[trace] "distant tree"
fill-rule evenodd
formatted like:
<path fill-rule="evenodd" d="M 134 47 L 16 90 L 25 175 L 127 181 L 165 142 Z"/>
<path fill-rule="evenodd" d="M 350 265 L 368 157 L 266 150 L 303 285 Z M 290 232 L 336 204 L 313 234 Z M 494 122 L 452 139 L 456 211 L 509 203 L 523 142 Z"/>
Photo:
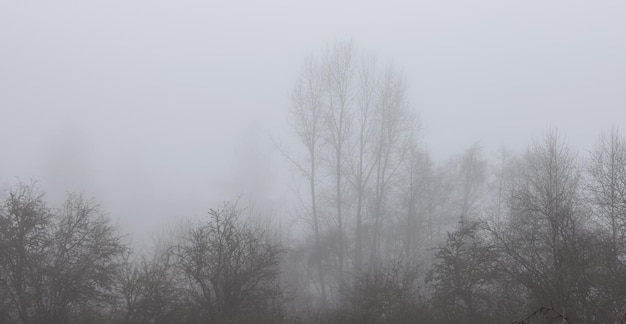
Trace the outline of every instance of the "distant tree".
<path fill-rule="evenodd" d="M 598 255 L 601 259 L 595 267 L 595 278 L 600 288 L 597 296 L 598 306 L 605 313 L 613 315 L 623 312 L 626 304 L 626 284 L 623 279 L 626 273 L 626 141 L 615 128 L 610 133 L 601 135 L 588 161 L 587 170 L 588 179 L 585 191 L 596 226 L 598 233 L 595 237 L 599 243 Z"/>
<path fill-rule="evenodd" d="M 570 317 L 577 321 L 592 322 L 592 311 L 589 306 L 593 298 L 593 286 L 590 280 L 597 253 L 594 249 L 594 238 L 588 229 L 588 219 L 581 195 L 581 170 L 573 151 L 562 142 L 555 130 L 546 135 L 543 141 L 536 142 L 516 165 L 517 169 L 516 179 L 510 181 L 508 197 L 508 217 L 505 225 L 493 231 L 502 259 L 502 269 L 526 290 L 528 311 L 544 305 L 553 305 L 558 309 L 565 309 Z"/>
<path fill-rule="evenodd" d="M 370 213 L 373 225 L 370 253 L 371 262 L 376 263 L 382 260 L 385 226 L 393 222 L 390 218 L 392 208 L 388 205 L 392 200 L 392 196 L 397 188 L 397 179 L 401 175 L 399 171 L 404 161 L 410 157 L 409 153 L 412 145 L 415 143 L 418 131 L 416 121 L 409 109 L 408 99 L 406 95 L 406 83 L 404 77 L 391 67 L 387 67 L 380 75 L 380 85 L 377 92 L 378 94 L 376 108 L 374 139 L 375 166 L 373 173 L 373 194 L 370 203 Z"/>
<path fill-rule="evenodd" d="M 236 203 L 226 203 L 222 209 L 210 209 L 208 221 L 190 229 L 187 234 L 175 248 L 178 266 L 188 279 L 199 303 L 198 307 L 204 310 L 204 320 L 216 323 L 224 323 L 234 321 L 240 323 L 249 323 L 276 322 L 280 320 L 281 294 L 278 279 L 280 262 L 283 251 L 279 244 L 272 242 L 263 231 L 252 227 L 241 220 L 242 210 L 237 207 Z"/>
<path fill-rule="evenodd" d="M 595 217 L 599 224 L 607 234 L 608 252 L 613 255 L 610 266 L 613 268 L 619 265 L 619 259 L 626 256 L 626 221 L 626 140 L 620 136 L 616 129 L 607 134 L 601 134 L 595 149 L 591 154 L 587 170 L 589 175 L 589 180 L 586 187 Z"/>
<path fill-rule="evenodd" d="M 346 198 L 345 167 L 349 141 L 352 129 L 355 93 L 356 89 L 354 81 L 354 74 L 356 59 L 354 44 L 350 42 L 336 42 L 333 48 L 323 60 L 324 77 L 326 82 L 325 130 L 323 137 L 328 148 L 327 160 L 332 176 L 334 196 L 332 200 L 336 212 L 334 221 L 339 245 L 336 250 L 339 266 L 338 270 L 338 282 L 342 285 L 344 276 L 346 243 L 345 236 L 345 210 L 344 206 Z"/>
<path fill-rule="evenodd" d="M 436 200 L 434 196 L 435 179 L 433 163 L 427 153 L 422 151 L 414 144 L 408 148 L 407 157 L 404 162 L 403 168 L 399 171 L 402 175 L 399 182 L 399 196 L 400 204 L 404 210 L 405 219 L 400 221 L 402 243 L 404 251 L 404 260 L 409 264 L 423 261 L 422 257 L 426 250 L 428 235 L 428 223 L 427 219 L 434 211 Z"/>
<path fill-rule="evenodd" d="M 346 154 L 347 180 L 353 188 L 356 201 L 355 212 L 354 245 L 354 269 L 361 269 L 364 263 L 364 242 L 366 238 L 364 227 L 364 223 L 366 219 L 368 192 L 374 169 L 376 165 L 375 143 L 374 139 L 376 125 L 374 121 L 377 115 L 377 99 L 380 82 L 375 58 L 367 55 L 362 55 L 356 64 L 355 79 L 359 86 L 359 90 L 355 96 L 355 106 L 352 134 L 350 144 L 350 154 Z"/>
<path fill-rule="evenodd" d="M 454 173 L 455 181 L 455 189 L 456 195 L 454 203 L 456 212 L 461 219 L 468 220 L 475 220 L 480 214 L 481 210 L 480 208 L 485 196 L 485 187 L 487 175 L 487 164 L 481 155 L 481 149 L 479 145 L 475 144 L 465 151 L 461 156 L 457 162 L 457 167 Z"/>
<path fill-rule="evenodd" d="M 324 130 L 326 109 L 325 100 L 326 83 L 324 77 L 323 70 L 316 61 L 311 58 L 304 65 L 291 97 L 291 123 L 301 143 L 306 148 L 306 157 L 301 161 L 289 158 L 307 180 L 310 200 L 310 210 L 308 220 L 312 227 L 316 247 L 321 244 L 322 226 L 320 217 L 318 192 L 319 188 L 319 174 L 322 158 L 322 137 Z M 319 283 L 319 288 L 323 303 L 326 304 L 327 298 L 327 293 L 325 275 L 325 269 L 322 264 L 322 259 L 318 258 L 315 265 L 317 274 L 315 277 Z"/>
<path fill-rule="evenodd" d="M 362 270 L 366 264 L 366 254 L 371 262 L 378 262 L 382 252 L 387 228 L 391 222 L 390 203 L 403 160 L 407 158 L 410 144 L 415 142 L 418 129 L 415 116 L 411 113 L 406 94 L 406 83 L 401 73 L 389 66 L 382 68 L 376 64 L 375 58 L 357 49 L 353 42 L 336 42 L 321 56 L 307 59 L 292 94 L 291 121 L 300 142 L 306 150 L 305 159 L 294 164 L 308 181 L 310 197 L 304 201 L 311 204 L 307 219 L 312 225 L 317 248 L 321 244 L 320 238 L 325 235 L 336 238 L 336 244 L 331 251 L 331 260 L 325 260 L 331 265 L 332 281 L 326 282 L 320 258 L 317 265 L 319 281 L 315 286 L 321 286 L 325 300 L 328 287 L 343 287 L 344 273 Z"/>
<path fill-rule="evenodd" d="M 484 216 L 484 202 L 486 194 L 487 164 L 482 154 L 479 144 L 474 144 L 462 153 L 452 158 L 440 168 L 438 181 L 435 183 L 437 191 L 433 198 L 437 203 L 438 210 L 430 214 L 435 214 L 431 231 L 432 243 L 436 246 L 446 240 L 448 231 L 455 231 L 460 220 L 474 221 Z"/>

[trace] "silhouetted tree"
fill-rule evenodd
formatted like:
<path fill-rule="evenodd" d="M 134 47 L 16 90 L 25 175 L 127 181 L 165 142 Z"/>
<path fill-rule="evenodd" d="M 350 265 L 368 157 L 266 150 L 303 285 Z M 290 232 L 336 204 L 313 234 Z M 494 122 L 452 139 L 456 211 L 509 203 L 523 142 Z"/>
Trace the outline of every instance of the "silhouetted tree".
<path fill-rule="evenodd" d="M 271 241 L 262 231 L 251 227 L 240 219 L 242 210 L 237 208 L 236 203 L 226 203 L 222 209 L 210 209 L 208 221 L 190 229 L 179 245 L 175 247 L 178 265 L 188 279 L 199 303 L 204 312 L 204 319 L 217 323 L 225 323 L 229 321 L 263 323 L 280 321 L 281 293 L 278 280 L 280 262 L 283 251 L 280 245 Z"/>
<path fill-rule="evenodd" d="M 81 195 L 75 194 L 69 194 L 63 206 L 55 217 L 52 238 L 48 255 L 50 261 L 45 273 L 45 285 L 46 289 L 40 302 L 43 314 L 46 314 L 43 322 L 52 323 L 69 323 L 76 312 L 83 313 L 93 313 L 112 304 L 114 283 L 123 264 L 122 255 L 128 250 L 110 224 L 107 216 L 100 211 L 99 205 Z"/>
<path fill-rule="evenodd" d="M 69 323 L 83 321 L 87 318 L 96 318 L 100 309 L 105 309 L 113 303 L 112 291 L 114 282 L 121 265 L 121 257 L 126 249 L 105 215 L 100 211 L 98 205 L 80 195 L 70 194 L 60 210 L 50 210 L 43 200 L 43 193 L 39 191 L 35 184 L 20 184 L 15 188 L 11 189 L 0 210 L 0 284 L 10 297 L 8 316 L 13 321 L 24 323 Z"/>
<path fill-rule="evenodd" d="M 51 239 L 50 227 L 53 217 L 43 199 L 43 193 L 39 191 L 35 184 L 20 183 L 15 188 L 11 188 L 0 209 L 0 283 L 2 290 L 9 295 L 9 305 L 5 306 L 6 313 L 5 317 L 14 322 L 20 322 L 25 324 L 33 322 L 37 316 L 41 317 L 42 314 L 36 314 L 37 297 L 43 293 L 41 284 L 46 266 L 46 259 Z"/>
<path fill-rule="evenodd" d="M 497 265 L 497 253 L 495 249 L 486 239 L 481 231 L 481 223 L 476 221 L 466 221 L 462 220 L 456 231 L 449 233 L 446 243 L 438 248 L 433 266 L 427 277 L 427 282 L 432 290 L 431 303 L 439 322 L 444 323 L 462 322 L 471 323 L 487 323 L 491 313 L 495 311 L 496 304 L 494 298 L 498 288 L 495 284 L 499 278 L 499 273 Z"/>

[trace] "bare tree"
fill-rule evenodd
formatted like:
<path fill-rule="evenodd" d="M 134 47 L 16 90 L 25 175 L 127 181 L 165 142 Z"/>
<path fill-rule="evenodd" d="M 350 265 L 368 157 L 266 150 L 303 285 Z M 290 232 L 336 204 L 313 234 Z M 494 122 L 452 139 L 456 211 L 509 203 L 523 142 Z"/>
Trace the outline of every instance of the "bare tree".
<path fill-rule="evenodd" d="M 354 134 L 351 145 L 352 150 L 347 159 L 349 170 L 347 180 L 353 186 L 356 196 L 355 225 L 355 248 L 354 263 L 355 269 L 361 269 L 363 265 L 363 242 L 365 238 L 363 227 L 368 185 L 375 167 L 376 157 L 374 153 L 374 137 L 376 110 L 376 97 L 379 84 L 377 65 L 374 57 L 362 55 L 357 65 L 357 72 L 359 88 L 357 95 L 357 106 L 355 114 Z"/>
<path fill-rule="evenodd" d="M 591 155 L 588 168 L 589 180 L 587 188 L 595 216 L 602 227 L 608 234 L 609 250 L 613 257 L 611 267 L 614 268 L 620 257 L 625 255 L 624 244 L 626 240 L 626 142 L 615 128 L 608 134 L 602 134 L 599 139 L 596 148 Z"/>
<path fill-rule="evenodd" d="M 20 183 L 10 190 L 0 209 L 0 288 L 9 295 L 9 304 L 5 317 L 12 322 L 31 323 L 34 319 L 37 295 L 43 288 L 37 285 L 42 279 L 47 250 L 51 237 L 49 230 L 53 218 L 43 199 L 43 194 L 34 183 L 30 184 Z"/>
<path fill-rule="evenodd" d="M 354 111 L 355 91 L 354 79 L 355 59 L 354 45 L 350 42 L 337 42 L 324 60 L 325 77 L 327 90 L 327 100 L 324 137 L 326 144 L 330 147 L 328 161 L 333 174 L 334 182 L 334 202 L 336 213 L 336 230 L 338 237 L 338 249 L 337 253 L 339 262 L 338 277 L 341 285 L 344 280 L 345 250 L 344 211 L 345 195 L 344 191 L 345 185 L 345 156 L 352 129 L 352 120 Z"/>
<path fill-rule="evenodd" d="M 552 131 L 545 137 L 544 141 L 535 143 L 518 164 L 519 178 L 512 182 L 509 199 L 510 212 L 507 227 L 493 232 L 504 257 L 502 264 L 504 271 L 526 288 L 531 297 L 533 308 L 537 305 L 552 304 L 559 308 L 574 309 L 579 310 L 579 316 L 586 314 L 586 301 L 590 299 L 589 265 L 593 264 L 594 253 L 589 250 L 592 238 L 585 229 L 584 210 L 580 196 L 580 169 L 574 154 L 560 139 L 556 132 Z"/>
<path fill-rule="evenodd" d="M 306 163 L 296 163 L 297 167 L 305 176 L 308 182 L 311 202 L 311 217 L 316 248 L 321 249 L 323 245 L 329 245 L 334 258 L 326 260 L 334 269 L 336 287 L 343 287 L 345 271 L 362 270 L 367 247 L 370 260 L 378 259 L 384 229 L 391 221 L 385 217 L 391 214 L 386 205 L 388 198 L 397 186 L 398 171 L 417 132 L 416 121 L 409 109 L 404 78 L 390 66 L 384 69 L 379 68 L 373 56 L 357 51 L 352 42 L 337 42 L 321 58 L 308 60 L 298 80 L 292 98 L 292 123 L 306 149 Z M 325 286 L 322 258 L 316 258 L 323 296 Z M 321 209 L 327 214 L 328 232 L 324 234 L 320 214 Z M 321 237 L 328 237 L 326 244 L 322 244 Z"/>
<path fill-rule="evenodd" d="M 481 158 L 481 150 L 480 145 L 476 144 L 465 151 L 460 160 L 459 173 L 457 178 L 458 182 L 456 186 L 459 190 L 459 197 L 457 198 L 458 214 L 461 219 L 474 218 L 473 221 L 480 214 L 483 200 L 485 195 L 485 186 L 487 175 L 487 162 Z"/>
<path fill-rule="evenodd" d="M 190 281 L 201 302 L 200 306 L 206 311 L 205 320 L 220 323 L 230 321 L 247 322 L 276 321 L 277 312 L 280 308 L 280 292 L 278 284 L 279 265 L 283 251 L 280 246 L 270 241 L 262 232 L 240 222 L 239 218 L 242 212 L 234 203 L 226 203 L 222 209 L 210 209 L 209 218 L 205 223 L 191 229 L 176 248 L 177 261 L 181 270 Z"/>
<path fill-rule="evenodd" d="M 34 184 L 19 184 L 16 189 L 11 190 L 0 212 L 0 240 L 3 247 L 0 251 L 2 261 L 1 284 L 10 294 L 13 313 L 10 318 L 23 323 L 69 323 L 83 316 L 94 316 L 97 310 L 111 304 L 113 285 L 122 261 L 121 256 L 126 250 L 105 215 L 100 212 L 98 205 L 80 195 L 70 194 L 63 207 L 55 214 L 43 202 L 43 195 Z"/>
<path fill-rule="evenodd" d="M 401 226 L 404 230 L 403 236 L 403 241 L 405 261 L 409 264 L 418 262 L 418 255 L 426 250 L 425 245 L 427 237 L 427 217 L 433 213 L 436 199 L 433 197 L 434 177 L 433 163 L 427 153 L 419 149 L 415 143 L 409 147 L 407 157 L 404 162 L 400 184 L 400 198 L 404 207 L 405 219 Z"/>
<path fill-rule="evenodd" d="M 390 194 L 396 186 L 398 171 L 405 159 L 409 158 L 408 154 L 417 134 L 415 118 L 410 112 L 406 95 L 406 83 L 403 77 L 389 65 L 380 76 L 381 80 L 376 105 L 375 152 L 375 162 L 373 190 L 370 212 L 373 224 L 370 254 L 370 261 L 374 263 L 380 261 L 381 245 L 383 230 L 388 214 L 386 205 Z"/>
<path fill-rule="evenodd" d="M 321 228 L 317 196 L 319 171 L 321 159 L 321 144 L 325 120 L 325 95 L 326 87 L 322 67 L 311 57 L 305 64 L 291 96 L 292 103 L 291 108 L 292 124 L 300 141 L 305 147 L 307 155 L 303 163 L 290 159 L 307 180 L 310 194 L 310 221 L 312 225 L 316 247 L 321 244 Z M 321 258 L 318 258 L 316 265 L 319 284 L 324 305 L 327 300 L 325 274 Z"/>
<path fill-rule="evenodd" d="M 598 283 L 601 288 L 601 306 L 605 313 L 615 314 L 623 311 L 623 306 L 626 301 L 626 286 L 622 279 L 626 273 L 626 265 L 624 261 L 626 254 L 625 246 L 626 242 L 626 141 L 615 128 L 608 134 L 601 134 L 595 149 L 591 154 L 588 164 L 588 179 L 586 191 L 589 204 L 595 220 L 599 226 L 599 235 L 597 235 L 601 248 L 598 253 L 602 258 L 602 266 L 596 269 Z"/>
<path fill-rule="evenodd" d="M 47 322 L 67 323 L 73 313 L 78 312 L 91 312 L 111 303 L 113 286 L 123 262 L 122 255 L 127 251 L 127 247 L 121 242 L 121 238 L 115 233 L 115 228 L 110 225 L 108 217 L 100 211 L 100 207 L 92 200 L 86 199 L 83 195 L 70 193 L 58 215 L 50 253 L 51 263 L 47 271 L 47 276 L 49 288 L 48 295 L 42 303 Z"/>
<path fill-rule="evenodd" d="M 427 277 L 427 281 L 433 289 L 432 303 L 440 322 L 445 323 L 455 322 L 480 323 L 485 323 L 493 311 L 494 299 L 497 294 L 497 288 L 494 284 L 498 278 L 497 255 L 495 248 L 486 239 L 481 231 L 482 223 L 475 221 L 460 220 L 457 231 L 449 233 L 446 243 L 438 248 L 434 264 Z"/>

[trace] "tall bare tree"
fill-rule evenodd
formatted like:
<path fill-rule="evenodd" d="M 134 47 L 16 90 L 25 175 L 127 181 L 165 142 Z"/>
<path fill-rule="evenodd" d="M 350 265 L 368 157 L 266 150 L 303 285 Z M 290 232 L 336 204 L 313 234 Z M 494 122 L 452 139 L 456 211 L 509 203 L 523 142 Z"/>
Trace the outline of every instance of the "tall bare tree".
<path fill-rule="evenodd" d="M 399 186 L 399 171 L 408 155 L 410 144 L 415 142 L 418 128 L 415 116 L 411 113 L 406 94 L 406 84 L 403 76 L 390 66 L 380 69 L 373 55 L 357 50 L 352 42 L 336 42 L 321 56 L 307 60 L 292 94 L 292 124 L 306 153 L 304 160 L 294 163 L 307 181 L 310 204 L 309 212 L 315 243 L 311 258 L 317 270 L 317 282 L 325 299 L 339 296 L 328 287 L 338 288 L 345 287 L 344 273 L 358 273 L 366 268 L 365 255 L 372 261 L 378 262 L 385 230 L 390 230 L 394 221 L 391 216 L 397 214 L 389 200 Z"/>
<path fill-rule="evenodd" d="M 321 145 L 325 122 L 325 97 L 326 85 L 322 67 L 311 56 L 304 65 L 291 97 L 291 108 L 292 126 L 306 150 L 306 155 L 304 163 L 290 159 L 307 180 L 310 197 L 310 221 L 312 225 L 315 245 L 320 247 L 321 241 L 321 226 L 317 196 L 319 171 L 322 156 Z M 317 258 L 316 267 L 323 302 L 326 303 L 327 298 L 325 274 L 321 258 Z"/>
<path fill-rule="evenodd" d="M 337 253 L 339 264 L 338 274 L 339 282 L 343 283 L 345 256 L 344 206 L 345 202 L 345 158 L 352 129 L 352 123 L 356 93 L 354 77 L 356 59 L 354 45 L 350 42 L 337 42 L 324 60 L 325 77 L 327 84 L 327 102 L 325 124 L 326 129 L 324 136 L 326 143 L 330 148 L 328 152 L 328 161 L 333 174 L 334 184 L 334 202 L 336 213 L 336 224 L 338 239 L 338 249 Z"/>
<path fill-rule="evenodd" d="M 487 176 L 487 164 L 481 155 L 481 149 L 479 145 L 475 144 L 465 151 L 459 159 L 455 177 L 455 187 L 457 195 L 455 203 L 456 215 L 463 220 L 468 220 L 468 218 L 475 218 L 479 215 L 481 206 L 485 196 L 485 188 Z"/>
<path fill-rule="evenodd" d="M 503 254 L 503 270 L 528 290 L 533 305 L 553 305 L 560 309 L 577 309 L 581 315 L 585 313 L 586 301 L 591 297 L 588 279 L 594 253 L 589 252 L 591 238 L 585 228 L 585 211 L 581 202 L 580 189 L 581 172 L 576 156 L 571 149 L 562 142 L 556 131 L 552 131 L 540 142 L 536 142 L 517 165 L 519 169 L 519 178 L 512 182 L 509 199 L 510 212 L 507 229 L 493 232 Z"/>
<path fill-rule="evenodd" d="M 609 250 L 613 257 L 612 267 L 616 266 L 620 257 L 626 255 L 624 244 L 626 240 L 626 141 L 620 135 L 616 128 L 608 134 L 601 134 L 595 149 L 591 154 L 588 167 L 589 181 L 586 189 L 589 194 L 595 217 L 608 234 Z"/>
<path fill-rule="evenodd" d="M 626 299 L 626 285 L 622 279 L 626 274 L 626 265 L 624 261 L 626 253 L 626 141 L 620 134 L 616 128 L 607 133 L 603 133 L 598 140 L 595 150 L 591 152 L 587 167 L 588 178 L 586 191 L 593 217 L 599 226 L 600 253 L 603 267 L 599 267 L 596 271 L 597 279 L 601 293 L 600 304 L 606 313 L 612 314 L 621 312 Z"/>
<path fill-rule="evenodd" d="M 407 153 L 416 135 L 415 130 L 415 119 L 410 112 L 406 95 L 406 83 L 403 77 L 390 66 L 382 72 L 376 105 L 375 152 L 375 164 L 373 190 L 373 195 L 370 212 L 373 224 L 370 257 L 372 262 L 378 262 L 381 245 L 381 238 L 386 214 L 386 203 L 399 169 L 404 159 L 408 157 Z"/>
<path fill-rule="evenodd" d="M 400 185 L 401 202 L 404 207 L 405 219 L 401 224 L 404 231 L 403 235 L 399 235 L 403 238 L 403 245 L 405 261 L 410 264 L 414 264 L 418 261 L 418 257 L 426 250 L 425 244 L 427 240 L 427 216 L 433 214 L 436 201 L 433 188 L 435 179 L 433 167 L 433 163 L 427 153 L 419 149 L 414 142 L 408 149 L 408 153 L 404 163 Z"/>
<path fill-rule="evenodd" d="M 355 110 L 355 117 L 354 134 L 351 145 L 351 152 L 348 156 L 347 163 L 349 170 L 347 180 L 354 189 L 356 197 L 355 224 L 355 246 L 354 263 L 355 269 L 362 269 L 363 263 L 364 219 L 366 208 L 368 186 L 376 163 L 376 157 L 374 153 L 374 136 L 376 112 L 376 100 L 379 83 L 377 64 L 375 58 L 370 55 L 362 54 L 357 65 L 357 72 L 359 88 L 357 95 L 357 106 Z"/>

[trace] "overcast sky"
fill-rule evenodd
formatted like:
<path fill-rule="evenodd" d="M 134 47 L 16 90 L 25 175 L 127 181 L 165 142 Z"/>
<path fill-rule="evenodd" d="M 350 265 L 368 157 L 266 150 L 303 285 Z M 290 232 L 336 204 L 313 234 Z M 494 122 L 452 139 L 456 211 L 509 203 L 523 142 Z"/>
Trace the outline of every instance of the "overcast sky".
<path fill-rule="evenodd" d="M 287 186 L 280 155 L 275 152 L 271 138 L 284 138 L 289 95 L 305 56 L 322 51 L 335 40 L 351 39 L 362 49 L 375 52 L 380 61 L 390 61 L 406 75 L 411 102 L 422 118 L 426 143 L 435 159 L 442 160 L 480 141 L 487 155 L 503 145 L 520 151 L 549 127 L 555 127 L 582 151 L 590 148 L 601 130 L 616 126 L 626 133 L 626 1 L 293 1 L 4 1 L 0 1 L 0 186 L 5 188 L 19 179 L 38 179 L 52 201 L 59 200 L 67 190 L 82 190 L 99 201 L 133 236 L 148 236 L 173 218 L 203 214 L 218 202 L 247 192 L 278 205 L 282 204 Z"/>

